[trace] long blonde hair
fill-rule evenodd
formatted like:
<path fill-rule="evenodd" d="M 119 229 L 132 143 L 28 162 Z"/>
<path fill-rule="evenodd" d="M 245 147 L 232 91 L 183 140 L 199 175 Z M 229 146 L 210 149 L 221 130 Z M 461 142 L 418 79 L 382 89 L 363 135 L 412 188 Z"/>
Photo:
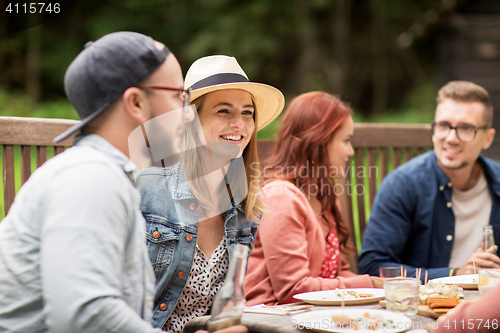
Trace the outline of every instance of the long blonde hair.
<path fill-rule="evenodd" d="M 183 137 L 185 147 L 188 147 L 183 154 L 183 160 L 184 170 L 191 190 L 198 200 L 198 211 L 201 212 L 210 210 L 214 208 L 211 199 L 206 180 L 202 176 L 208 173 L 205 166 L 200 157 L 194 141 L 196 137 L 191 126 L 187 126 Z M 242 155 L 245 168 L 248 191 L 246 198 L 242 201 L 242 205 L 245 209 L 246 219 L 259 223 L 261 215 L 265 213 L 266 207 L 260 195 L 261 183 L 261 174 L 260 165 L 258 160 L 257 139 L 257 125 L 256 127 L 247 146 L 244 150 Z M 201 112 L 205 98 L 209 94 L 205 94 L 192 101 L 199 113 Z M 254 121 L 257 124 L 257 110 L 254 111 Z M 233 198 L 231 191 L 228 186 L 230 198 Z"/>

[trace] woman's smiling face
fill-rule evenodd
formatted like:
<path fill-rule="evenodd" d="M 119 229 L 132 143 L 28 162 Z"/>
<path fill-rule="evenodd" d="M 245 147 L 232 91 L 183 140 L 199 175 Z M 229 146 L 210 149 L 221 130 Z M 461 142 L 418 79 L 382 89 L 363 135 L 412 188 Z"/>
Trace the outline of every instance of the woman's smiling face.
<path fill-rule="evenodd" d="M 228 89 L 211 92 L 207 94 L 202 104 L 202 108 L 199 111 L 199 118 L 207 143 L 216 142 L 226 142 L 238 145 L 242 152 L 248 144 L 255 130 L 255 125 L 254 116 L 255 108 L 250 93 L 246 91 L 237 89 Z"/>

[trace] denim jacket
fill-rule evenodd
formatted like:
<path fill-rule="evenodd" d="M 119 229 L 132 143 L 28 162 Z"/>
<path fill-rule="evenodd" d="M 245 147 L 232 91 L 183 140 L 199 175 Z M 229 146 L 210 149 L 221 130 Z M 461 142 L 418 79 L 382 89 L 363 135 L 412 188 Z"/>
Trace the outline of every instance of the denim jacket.
<path fill-rule="evenodd" d="M 455 216 L 451 205 L 452 185 L 449 179 L 437 163 L 435 154 L 433 150 L 411 160 L 393 171 L 383 181 L 375 199 L 368 224 L 365 230 L 362 246 L 362 252 L 358 261 L 358 273 L 363 274 L 378 275 L 380 267 L 402 265 L 407 268 L 407 276 L 415 276 L 415 267 L 427 268 L 430 279 L 446 276 L 450 274 L 449 262 L 453 245 L 455 225 Z M 489 224 L 493 226 L 495 239 L 500 239 L 500 163 L 479 155 L 479 160 L 487 182 L 492 201 L 492 205 Z"/>
<path fill-rule="evenodd" d="M 179 300 L 188 278 L 193 260 L 197 241 L 198 225 L 197 200 L 189 187 L 182 166 L 182 162 L 166 169 L 153 167 L 143 170 L 137 179 L 137 185 L 140 190 L 142 199 L 141 210 L 146 220 L 146 231 L 148 250 L 156 277 L 156 283 L 152 323 L 154 327 L 162 328 Z M 247 220 L 244 209 L 238 204 L 231 207 L 226 213 L 225 222 L 225 235 L 230 260 L 235 243 L 248 246 L 251 252 L 253 248 L 258 224 Z"/>

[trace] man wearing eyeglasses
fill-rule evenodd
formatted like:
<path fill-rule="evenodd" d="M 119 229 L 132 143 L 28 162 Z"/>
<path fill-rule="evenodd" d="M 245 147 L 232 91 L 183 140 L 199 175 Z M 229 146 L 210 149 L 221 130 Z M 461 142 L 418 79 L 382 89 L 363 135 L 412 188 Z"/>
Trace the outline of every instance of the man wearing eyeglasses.
<path fill-rule="evenodd" d="M 429 279 L 447 276 L 470 274 L 482 268 L 500 268 L 500 259 L 495 254 L 497 246 L 482 250 L 482 228 L 490 223 L 493 227 L 495 238 L 500 241 L 500 163 L 482 156 L 481 151 L 490 147 L 496 131 L 492 127 L 493 109 L 487 91 L 474 83 L 462 81 L 451 81 L 438 91 L 435 120 L 432 124 L 432 137 L 434 149 L 410 161 L 389 174 L 381 185 L 374 202 L 369 222 L 365 231 L 358 267 L 359 273 L 378 275 L 380 267 L 405 266 L 408 276 L 415 276 L 416 267 L 427 269 Z M 426 274 L 421 274 L 422 280 Z"/>
<path fill-rule="evenodd" d="M 133 147 L 147 151 L 150 147 L 145 135 L 139 137 L 139 144 L 130 141 L 130 134 L 136 131 L 146 133 L 146 124 L 168 115 L 168 124 L 162 127 L 162 144 L 169 146 L 169 155 L 180 153 L 177 139 L 185 123 L 195 116 L 188 106 L 189 100 L 178 61 L 164 45 L 147 36 L 132 32 L 117 32 L 105 36 L 92 43 L 88 43 L 67 69 L 64 82 L 67 97 L 83 120 L 55 139 L 60 141 L 81 130 L 75 138 L 73 147 L 51 159 L 35 171 L 19 192 L 8 214 L 0 225 L 0 332 L 51 332 L 55 333 L 100 332 L 162 332 L 151 325 L 154 287 L 154 276 L 146 246 L 145 221 L 140 211 L 140 194 L 134 183 L 132 174 L 136 168 L 132 157 Z M 246 332 L 245 326 L 235 326 L 229 330 Z"/>
<path fill-rule="evenodd" d="M 145 245 L 145 223 L 139 209 L 140 197 L 130 178 L 136 166 L 130 159 L 128 137 L 132 130 L 157 116 L 183 107 L 184 99 L 174 94 L 148 95 L 135 85 L 145 82 L 160 83 L 183 88 L 182 70 L 176 59 L 164 45 L 145 35 L 129 32 L 117 32 L 88 43 L 67 69 L 64 82 L 67 96 L 82 120 L 54 140 L 58 142 L 81 130 L 75 138 L 73 147 L 48 161 L 34 172 L 18 193 L 9 213 L 0 225 L 0 332 L 160 332 L 149 324 L 152 314 L 151 304 L 154 280 Z M 178 125 L 183 122 L 179 112 Z"/>

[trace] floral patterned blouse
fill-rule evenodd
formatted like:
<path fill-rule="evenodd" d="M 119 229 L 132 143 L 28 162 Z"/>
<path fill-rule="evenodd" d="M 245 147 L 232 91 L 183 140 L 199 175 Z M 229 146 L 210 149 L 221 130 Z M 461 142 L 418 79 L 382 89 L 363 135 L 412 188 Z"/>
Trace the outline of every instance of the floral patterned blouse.
<path fill-rule="evenodd" d="M 196 249 L 194 259 L 186 285 L 176 306 L 162 329 L 171 332 L 181 332 L 186 323 L 190 320 L 196 317 L 207 315 L 209 310 L 218 291 L 222 286 L 225 278 L 229 263 L 228 253 L 226 245 L 225 235 L 210 258 L 207 257 L 200 248 L 196 244 Z"/>

